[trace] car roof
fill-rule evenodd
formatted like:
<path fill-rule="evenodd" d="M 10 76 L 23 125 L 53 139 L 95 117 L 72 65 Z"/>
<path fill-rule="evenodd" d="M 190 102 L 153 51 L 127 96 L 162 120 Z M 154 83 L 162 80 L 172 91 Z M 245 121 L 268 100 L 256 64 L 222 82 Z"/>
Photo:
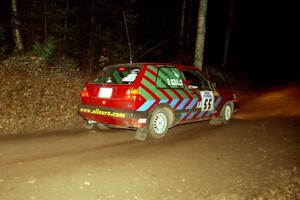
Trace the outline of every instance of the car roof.
<path fill-rule="evenodd" d="M 178 64 L 174 63 L 161 63 L 149 62 L 145 62 L 143 63 L 125 63 L 115 64 L 107 66 L 105 67 L 111 67 L 115 66 L 113 67 L 120 66 L 128 66 L 132 67 L 136 66 L 151 65 L 158 65 L 158 67 L 172 67 L 172 66 L 184 68 L 196 68 L 195 66 L 187 65 Z"/>

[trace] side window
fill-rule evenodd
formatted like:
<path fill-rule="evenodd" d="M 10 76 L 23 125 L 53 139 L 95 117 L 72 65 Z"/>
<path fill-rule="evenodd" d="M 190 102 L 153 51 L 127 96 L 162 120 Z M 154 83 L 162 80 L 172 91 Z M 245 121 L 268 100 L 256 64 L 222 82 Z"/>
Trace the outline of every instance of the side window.
<path fill-rule="evenodd" d="M 196 71 L 187 70 L 183 70 L 183 73 L 188 84 L 189 89 L 198 89 L 196 88 L 203 89 L 209 89 L 209 85 L 207 81 L 201 74 Z"/>
<path fill-rule="evenodd" d="M 170 88 L 175 89 L 182 88 L 184 87 L 183 82 L 183 80 L 180 71 L 176 68 L 165 67 L 161 67 L 158 71 L 158 75 L 156 79 L 156 86 L 159 88 Z"/>

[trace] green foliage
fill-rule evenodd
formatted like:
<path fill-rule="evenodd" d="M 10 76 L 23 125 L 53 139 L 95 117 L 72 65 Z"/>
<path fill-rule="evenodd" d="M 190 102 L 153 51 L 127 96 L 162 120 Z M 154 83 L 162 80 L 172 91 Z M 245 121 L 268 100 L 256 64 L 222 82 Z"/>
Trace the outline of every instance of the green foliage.
<path fill-rule="evenodd" d="M 36 41 L 33 45 L 33 53 L 37 55 L 43 59 L 46 60 L 52 55 L 56 48 L 55 41 L 51 39 L 49 39 L 43 43 L 37 42 Z"/>

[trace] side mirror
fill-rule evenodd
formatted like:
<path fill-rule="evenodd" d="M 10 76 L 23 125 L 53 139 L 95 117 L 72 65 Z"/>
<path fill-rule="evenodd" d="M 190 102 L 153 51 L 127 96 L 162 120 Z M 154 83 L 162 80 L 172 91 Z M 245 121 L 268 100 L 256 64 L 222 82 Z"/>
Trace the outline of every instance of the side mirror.
<path fill-rule="evenodd" d="M 210 82 L 211 88 L 212 90 L 216 90 L 216 82 Z"/>

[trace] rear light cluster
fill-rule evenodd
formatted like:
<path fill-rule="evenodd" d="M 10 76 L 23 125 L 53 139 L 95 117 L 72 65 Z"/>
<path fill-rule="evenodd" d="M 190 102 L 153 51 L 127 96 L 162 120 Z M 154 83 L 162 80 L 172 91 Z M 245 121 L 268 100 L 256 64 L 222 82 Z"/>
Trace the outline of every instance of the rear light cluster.
<path fill-rule="evenodd" d="M 125 94 L 126 99 L 133 100 L 135 101 L 136 100 L 140 97 L 139 92 L 139 90 L 137 89 L 131 88 L 127 90 Z M 88 97 L 90 96 L 88 91 L 86 87 L 84 87 L 81 92 L 81 97 Z"/>
<path fill-rule="evenodd" d="M 85 86 L 81 92 L 81 97 L 89 97 L 89 94 L 86 87 Z"/>
<path fill-rule="evenodd" d="M 136 100 L 138 98 L 139 94 L 139 90 L 137 89 L 132 88 L 128 89 L 126 93 L 126 97 L 127 99 Z"/>

